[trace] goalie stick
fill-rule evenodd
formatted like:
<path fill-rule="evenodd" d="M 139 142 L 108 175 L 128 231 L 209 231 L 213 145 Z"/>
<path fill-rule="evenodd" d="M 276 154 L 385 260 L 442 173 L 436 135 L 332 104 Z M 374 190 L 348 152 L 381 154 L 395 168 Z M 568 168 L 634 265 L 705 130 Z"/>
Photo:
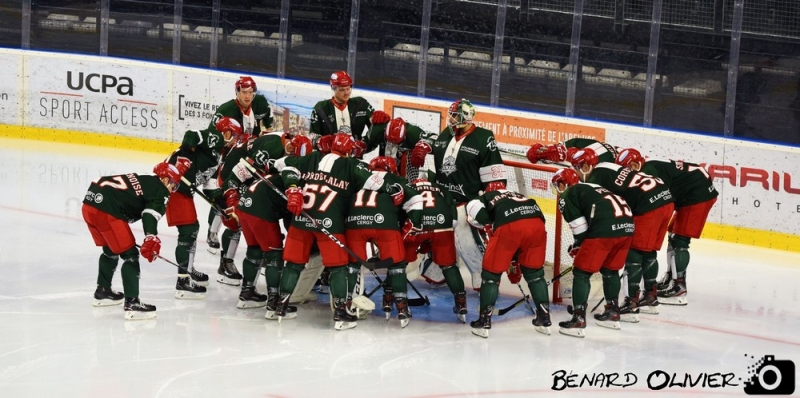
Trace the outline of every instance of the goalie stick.
<path fill-rule="evenodd" d="M 300 213 L 306 218 L 311 221 L 312 224 L 322 232 L 332 241 L 338 246 L 344 250 L 361 265 L 369 269 L 368 262 L 361 258 L 357 255 L 332 234 L 323 226 L 318 224 L 316 220 L 312 217 L 304 210 Z M 266 184 L 277 193 L 285 200 L 287 199 L 284 193 L 280 190 L 270 181 L 257 172 L 258 171 L 243 158 L 238 162 L 245 166 L 250 172 L 254 176 Z M 385 259 L 377 263 L 383 268 L 388 268 L 392 263 L 392 259 Z"/>

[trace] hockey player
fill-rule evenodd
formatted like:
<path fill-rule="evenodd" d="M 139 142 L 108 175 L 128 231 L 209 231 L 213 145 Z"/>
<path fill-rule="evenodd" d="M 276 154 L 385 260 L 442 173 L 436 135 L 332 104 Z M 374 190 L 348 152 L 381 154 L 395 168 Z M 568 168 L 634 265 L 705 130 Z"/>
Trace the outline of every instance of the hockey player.
<path fill-rule="evenodd" d="M 633 213 L 623 198 L 598 185 L 591 183 L 579 183 L 579 177 L 573 169 L 561 169 L 551 178 L 553 189 L 561 195 L 558 202 L 559 209 L 572 230 L 574 241 L 569 253 L 573 258 L 574 269 L 572 319 L 559 322 L 559 333 L 576 337 L 585 337 L 587 301 L 590 289 L 590 276 L 599 271 L 603 277 L 603 290 L 606 303 L 604 313 L 594 315 L 599 326 L 615 329 L 619 329 L 620 316 L 618 302 L 620 287 L 619 270 L 623 268 L 633 238 L 634 228 Z"/>
<path fill-rule="evenodd" d="M 657 252 L 662 246 L 674 207 L 674 200 L 668 187 L 658 178 L 613 163 L 599 162 L 596 153 L 590 148 L 584 148 L 579 150 L 569 159 L 583 181 L 597 184 L 622 197 L 631 208 L 636 226 L 631 244 L 631 248 L 626 259 L 625 269 L 628 285 L 628 295 L 620 311 L 624 322 L 639 322 L 640 284 L 643 272 L 643 266 L 650 267 L 655 266 Z M 645 279 L 644 300 L 651 304 L 641 309 L 651 314 L 657 314 L 656 281 L 655 277 L 651 279 Z M 650 269 L 644 269 L 647 275 Z"/>
<path fill-rule="evenodd" d="M 700 238 L 709 213 L 717 199 L 718 191 L 714 188 L 712 180 L 705 168 L 699 165 L 682 161 L 649 159 L 645 160 L 637 149 L 629 148 L 621 151 L 617 157 L 616 163 L 659 178 L 668 186 L 675 200 L 675 215 L 668 228 L 669 232 L 667 252 L 667 259 L 670 267 L 658 287 L 659 303 L 682 306 L 687 304 L 686 271 L 689 261 L 689 244 L 692 238 Z M 655 279 L 659 267 L 650 265 L 644 281 Z M 645 302 L 640 305 L 652 305 Z"/>
<path fill-rule="evenodd" d="M 558 162 L 563 162 L 569 158 L 570 152 L 574 153 L 577 149 L 590 148 L 597 154 L 599 162 L 613 162 L 618 152 L 617 148 L 607 143 L 587 138 L 574 138 L 561 143 L 545 146 L 540 143 L 536 143 L 530 147 L 526 154 L 527 159 L 534 164 L 542 160 L 555 163 Z"/>
<path fill-rule="evenodd" d="M 404 234 L 405 261 L 413 264 L 417 258 L 418 249 L 424 246 L 429 247 L 423 251 L 430 251 L 434 263 L 440 267 L 445 281 L 454 298 L 454 304 L 453 311 L 461 323 L 466 323 L 467 305 L 464 280 L 456 265 L 457 259 L 454 229 L 458 217 L 455 205 L 449 191 L 445 190 L 434 181 L 435 175 L 431 172 L 426 172 L 412 182 L 412 187 L 418 191 L 423 199 L 422 232 L 415 234 Z"/>
<path fill-rule="evenodd" d="M 416 178 L 419 174 L 419 169 L 410 165 L 410 154 L 416 142 L 422 139 L 429 138 L 432 134 L 426 132 L 419 127 L 404 120 L 399 117 L 393 119 L 387 123 L 373 124 L 365 137 L 366 146 L 366 152 L 370 152 L 379 147 L 379 156 L 387 156 L 395 159 L 398 169 L 399 175 L 404 177 L 410 181 Z M 381 111 L 376 111 L 376 114 Z"/>
<path fill-rule="evenodd" d="M 433 152 L 437 182 L 450 192 L 457 205 L 458 217 L 458 224 L 455 229 L 455 235 L 460 267 L 466 266 L 472 275 L 472 287 L 477 290 L 480 286 L 481 265 L 484 250 L 483 239 L 479 238 L 467 222 L 464 206 L 467 202 L 478 197 L 481 190 L 488 190 L 504 189 L 506 181 L 504 166 L 492 131 L 476 126 L 473 122 L 475 108 L 467 99 L 461 99 L 451 104 L 447 112 L 447 128 L 438 135 L 427 139 L 422 139 L 416 143 L 411 155 L 411 164 L 415 167 L 422 167 L 428 154 Z"/>
<path fill-rule="evenodd" d="M 519 266 L 529 288 L 536 310 L 536 316 L 532 323 L 538 332 L 550 335 L 549 298 L 543 270 L 547 240 L 544 216 L 536 201 L 518 193 L 504 189 L 492 189 L 488 187 L 485 193 L 467 203 L 466 210 L 470 224 L 477 229 L 484 229 L 490 237 L 482 264 L 483 268 L 480 296 L 479 318 L 471 323 L 472 333 L 480 337 L 488 338 L 491 327 L 491 317 L 498 297 L 501 274 L 508 270 L 513 258 L 517 257 L 517 262 L 513 266 Z M 509 271 L 509 279 L 514 283 L 519 283 L 519 278 L 514 282 Z"/>
<path fill-rule="evenodd" d="M 392 310 L 392 302 L 396 306 L 401 327 L 406 327 L 412 315 L 408 306 L 406 266 L 403 238 L 400 232 L 400 221 L 404 211 L 406 218 L 402 232 L 409 234 L 421 226 L 423 200 L 416 190 L 412 189 L 402 177 L 397 176 L 397 167 L 393 158 L 378 155 L 369 162 L 369 170 L 382 174 L 385 180 L 402 187 L 404 194 L 394 196 L 372 190 L 361 189 L 352 197 L 345 225 L 345 235 L 348 247 L 362 259 L 367 257 L 366 244 L 373 244 L 378 250 L 380 260 L 391 259 L 393 264 L 387 271 L 382 307 L 388 320 Z M 356 273 L 360 272 L 361 265 L 352 257 L 349 266 L 350 283 L 348 285 L 348 292 L 352 291 L 356 283 Z M 397 207 L 402 205 L 402 211 Z"/>
<path fill-rule="evenodd" d="M 238 122 L 242 129 L 243 133 L 249 136 L 257 137 L 271 130 L 274 121 L 268 101 L 263 95 L 257 93 L 257 86 L 254 80 L 248 76 L 241 76 L 235 83 L 235 98 L 220 105 L 209 123 L 208 130 L 214 129 L 219 121 L 223 118 L 228 117 Z M 215 254 L 220 245 L 217 235 L 220 226 L 221 216 L 212 208 L 209 214 L 209 232 L 207 238 L 207 242 L 209 246 L 209 251 Z M 212 186 L 208 188 L 207 196 L 214 197 L 219 195 L 218 188 Z"/>
<path fill-rule="evenodd" d="M 284 259 L 287 263 L 281 277 L 280 299 L 275 312 L 276 316 L 283 317 L 299 275 L 308 260 L 312 244 L 316 241 L 319 246 L 323 265 L 330 269 L 330 283 L 334 304 L 334 327 L 337 331 L 356 327 L 356 317 L 348 313 L 346 308 L 348 271 L 346 266 L 348 262 L 348 253 L 338 244 L 345 244 L 344 227 L 345 216 L 352 196 L 362 188 L 397 195 L 403 195 L 402 186 L 386 182 L 382 173 L 372 173 L 366 169 L 364 163 L 350 157 L 356 145 L 352 136 L 338 132 L 334 137 L 331 153 L 327 154 L 315 151 L 308 156 L 280 158 L 274 165 L 280 171 L 286 188 L 287 210 L 295 216 L 288 231 L 284 251 Z"/>
<path fill-rule="evenodd" d="M 151 263 L 160 254 L 161 242 L 157 235 L 157 222 L 165 213 L 170 194 L 178 188 L 181 177 L 188 167 L 188 163 L 179 163 L 180 168 L 165 162 L 155 165 L 154 175 L 141 175 L 134 173 L 102 177 L 92 182 L 86 193 L 82 207 L 82 215 L 96 245 L 102 247 L 98 269 L 97 288 L 94 294 L 94 306 L 106 306 L 120 304 L 124 300 L 125 319 L 151 319 L 156 317 L 156 307 L 141 302 L 139 298 L 139 253 Z M 111 290 L 112 279 L 120 256 L 124 262 L 121 269 L 124 294 Z M 128 224 L 142 219 L 142 226 L 146 236 L 138 252 L 135 239 Z"/>
<path fill-rule="evenodd" d="M 179 148 L 168 157 L 168 162 L 174 164 L 188 160 L 192 164 L 183 177 L 194 182 L 195 187 L 213 187 L 218 190 L 218 183 L 215 177 L 219 164 L 220 154 L 223 148 L 231 146 L 242 138 L 242 129 L 237 121 L 225 116 L 217 122 L 214 128 L 201 131 L 187 131 Z M 191 280 L 178 279 L 175 297 L 182 299 L 205 299 L 208 276 L 194 268 L 194 260 L 199 225 L 196 208 L 193 199 L 193 192 L 189 186 L 181 185 L 176 192 L 172 193 L 166 213 L 167 225 L 178 228 L 178 241 L 175 251 L 176 262 L 190 272 Z"/>
<path fill-rule="evenodd" d="M 278 298 L 278 288 L 280 281 L 280 275 L 284 267 L 283 256 L 283 237 L 279 223 L 286 214 L 286 201 L 281 195 L 284 183 L 278 174 L 266 177 L 274 186 L 265 183 L 259 178 L 246 178 L 243 185 L 247 189 L 226 191 L 226 205 L 236 208 L 235 214 L 247 244 L 247 251 L 242 264 L 243 280 L 237 308 L 241 309 L 267 307 L 266 319 L 275 320 L 274 311 Z M 307 137 L 298 135 L 293 138 L 290 146 L 295 157 L 310 151 L 311 143 Z M 265 267 L 265 276 L 268 296 L 264 296 L 256 290 L 257 277 L 261 266 Z M 286 318 L 288 319 L 296 317 L 296 307 L 288 306 Z M 269 170 L 268 162 L 264 162 L 260 168 L 266 175 Z"/>
<path fill-rule="evenodd" d="M 338 132 L 341 126 L 349 126 L 356 141 L 361 141 L 365 129 L 374 124 L 388 123 L 390 116 L 382 111 L 375 111 L 368 101 L 361 97 L 351 97 L 353 84 L 353 78 L 345 71 L 334 71 L 330 77 L 330 85 L 333 93 L 332 98 L 320 101 L 313 106 L 309 133 L 312 140 L 316 145 L 321 136 L 331 136 Z M 329 146 L 331 138 L 325 138 Z M 321 151 L 325 151 L 323 147 L 318 146 Z M 362 141 L 356 145 L 363 145 Z"/>

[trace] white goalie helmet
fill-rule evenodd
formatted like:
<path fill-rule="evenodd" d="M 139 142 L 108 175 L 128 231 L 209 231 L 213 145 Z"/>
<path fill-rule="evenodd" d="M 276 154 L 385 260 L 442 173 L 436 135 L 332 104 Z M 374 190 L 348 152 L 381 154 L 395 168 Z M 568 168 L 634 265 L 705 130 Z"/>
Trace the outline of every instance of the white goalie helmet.
<path fill-rule="evenodd" d="M 465 99 L 455 101 L 451 104 L 448 110 L 448 124 L 451 128 L 458 129 L 464 128 L 468 124 L 472 123 L 474 117 L 476 112 L 475 108 L 471 103 L 471 102 Z"/>

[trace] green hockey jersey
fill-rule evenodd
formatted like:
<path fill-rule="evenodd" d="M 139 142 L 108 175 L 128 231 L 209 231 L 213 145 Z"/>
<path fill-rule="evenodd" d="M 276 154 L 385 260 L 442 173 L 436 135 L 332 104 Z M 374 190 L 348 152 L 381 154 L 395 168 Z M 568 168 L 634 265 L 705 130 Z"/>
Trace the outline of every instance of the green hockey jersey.
<path fill-rule="evenodd" d="M 676 208 L 695 204 L 707 201 L 716 198 L 718 194 L 706 169 L 699 165 L 687 162 L 671 160 L 648 159 L 644 163 L 640 171 L 659 178 L 668 186 L 674 198 Z"/>
<path fill-rule="evenodd" d="M 450 191 L 455 203 L 463 203 L 476 198 L 488 182 L 495 181 L 506 182 L 505 171 L 500 153 L 497 147 L 492 131 L 477 126 L 473 131 L 460 139 L 454 137 L 452 131 L 448 128 L 436 137 L 431 145 L 435 163 L 437 184 Z"/>
<path fill-rule="evenodd" d="M 281 195 L 285 190 L 282 179 L 278 174 L 266 178 L 277 188 L 274 189 L 260 179 L 257 179 L 245 189 L 241 193 L 237 211 L 250 214 L 264 220 L 272 222 L 279 222 L 286 213 L 286 199 Z"/>
<path fill-rule="evenodd" d="M 265 129 L 271 129 L 274 120 L 271 114 L 271 109 L 267 100 L 262 94 L 256 94 L 251 104 L 250 111 L 246 116 L 242 111 L 235 99 L 226 102 L 219 106 L 208 127 L 209 130 L 216 131 L 216 124 L 218 120 L 224 117 L 230 117 L 238 121 L 241 125 L 244 133 L 259 137 L 264 132 L 261 128 L 262 123 Z"/>
<path fill-rule="evenodd" d="M 394 205 L 391 195 L 372 190 L 359 190 L 352 198 L 346 221 L 346 229 L 364 229 L 368 228 L 398 230 L 402 219 L 408 217 L 416 227 L 421 225 L 423 200 L 416 190 L 412 189 L 404 178 L 391 174 L 385 174 L 384 179 L 391 184 L 399 184 L 404 192 L 404 201 L 400 207 Z"/>
<path fill-rule="evenodd" d="M 492 224 L 493 229 L 517 220 L 529 218 L 539 218 L 545 222 L 545 217 L 535 200 L 513 191 L 505 190 L 497 190 L 485 193 L 467 204 L 467 213 L 481 225 Z"/>
<path fill-rule="evenodd" d="M 617 155 L 617 150 L 610 144 L 592 139 L 584 138 L 574 138 L 564 142 L 564 146 L 567 148 L 577 148 L 581 149 L 586 148 L 590 148 L 594 150 L 598 157 L 598 162 L 607 162 L 614 163 Z"/>
<path fill-rule="evenodd" d="M 275 160 L 285 156 L 285 151 L 282 133 L 268 133 L 259 137 L 254 140 L 250 140 L 238 144 L 231 149 L 225 157 L 221 169 L 219 176 L 223 182 L 221 186 L 223 191 L 229 188 L 238 188 L 246 184 L 252 180 L 252 174 L 239 164 L 241 159 L 245 159 L 259 170 L 264 170 L 266 164 L 271 168 Z"/>
<path fill-rule="evenodd" d="M 575 239 L 575 245 L 579 246 L 584 238 L 607 238 L 633 236 L 634 226 L 631 210 L 623 198 L 613 193 L 600 185 L 589 183 L 579 183 L 566 189 L 559 197 L 558 205 L 565 221 L 569 224 Z"/>
<path fill-rule="evenodd" d="M 185 132 L 181 145 L 178 150 L 172 153 L 168 160 L 171 164 L 175 164 L 178 157 L 184 157 L 188 159 L 192 162 L 191 166 L 183 176 L 196 186 L 201 186 L 216 176 L 221 157 L 221 152 L 225 145 L 225 142 L 222 134 L 213 129 L 211 130 L 192 130 Z M 179 192 L 188 195 L 192 195 L 192 191 L 187 184 L 181 184 L 178 189 Z"/>
<path fill-rule="evenodd" d="M 428 173 L 430 180 L 415 180 L 412 185 L 419 193 L 423 200 L 422 213 L 422 229 L 427 231 L 453 228 L 453 222 L 458 217 L 455 204 L 449 192 L 431 179 L 436 178 L 434 173 Z"/>
<path fill-rule="evenodd" d="M 597 184 L 622 197 L 627 202 L 634 214 L 638 216 L 660 207 L 674 202 L 672 194 L 664 182 L 658 178 L 650 175 L 632 170 L 613 163 L 598 163 L 587 180 L 587 182 Z"/>
<path fill-rule="evenodd" d="M 156 175 L 139 175 L 135 173 L 130 173 L 122 175 L 105 176 L 93 181 L 85 195 L 84 203 L 119 219 L 132 223 L 141 219 L 145 234 L 157 235 L 157 227 L 158 221 L 165 213 L 167 204 L 171 193 Z"/>
<path fill-rule="evenodd" d="M 340 126 L 345 125 L 350 126 L 353 135 L 357 140 L 361 140 L 365 129 L 371 126 L 370 119 L 374 110 L 368 101 L 361 97 L 351 97 L 347 102 L 347 114 L 337 116 L 337 111 L 332 99 L 328 99 L 318 102 L 312 110 L 309 132 L 318 136 L 335 134 Z"/>

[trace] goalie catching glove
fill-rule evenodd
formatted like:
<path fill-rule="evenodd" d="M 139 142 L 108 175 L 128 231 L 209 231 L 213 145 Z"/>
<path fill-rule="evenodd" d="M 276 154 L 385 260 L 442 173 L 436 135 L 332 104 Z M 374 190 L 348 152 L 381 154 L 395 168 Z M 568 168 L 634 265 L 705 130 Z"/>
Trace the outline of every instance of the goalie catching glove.
<path fill-rule="evenodd" d="M 291 213 L 296 216 L 300 215 L 303 211 L 304 199 L 302 190 L 294 186 L 292 186 L 286 190 L 287 206 L 287 210 Z"/>
<path fill-rule="evenodd" d="M 152 235 L 147 235 L 144 240 L 140 248 L 140 252 L 143 257 L 149 261 L 147 262 L 152 262 L 159 256 L 161 247 L 161 243 L 160 239 L 156 236 Z"/>

